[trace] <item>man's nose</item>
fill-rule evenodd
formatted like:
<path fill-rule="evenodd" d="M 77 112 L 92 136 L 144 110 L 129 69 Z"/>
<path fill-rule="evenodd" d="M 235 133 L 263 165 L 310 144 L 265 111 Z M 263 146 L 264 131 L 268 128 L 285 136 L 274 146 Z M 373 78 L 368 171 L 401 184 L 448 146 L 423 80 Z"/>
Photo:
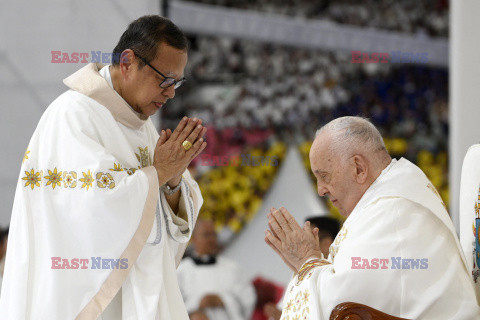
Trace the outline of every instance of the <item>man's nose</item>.
<path fill-rule="evenodd" d="M 174 85 L 171 85 L 170 87 L 163 89 L 162 94 L 163 95 L 169 98 L 170 99 L 174 98 L 175 94 L 175 90 Z"/>
<path fill-rule="evenodd" d="M 323 197 L 324 196 L 328 193 L 328 189 L 326 189 L 326 188 L 322 186 L 318 186 L 318 192 L 319 196 Z"/>

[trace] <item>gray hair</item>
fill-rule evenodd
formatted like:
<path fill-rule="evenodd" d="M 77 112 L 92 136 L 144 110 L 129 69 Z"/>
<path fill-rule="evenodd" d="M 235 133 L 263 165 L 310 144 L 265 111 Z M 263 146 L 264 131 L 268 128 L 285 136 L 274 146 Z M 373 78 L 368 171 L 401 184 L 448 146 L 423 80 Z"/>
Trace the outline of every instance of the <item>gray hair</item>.
<path fill-rule="evenodd" d="M 357 152 L 362 151 L 370 153 L 375 153 L 381 151 L 387 152 L 382 136 L 378 130 L 370 121 L 365 118 L 354 116 L 345 116 L 333 120 L 328 123 L 317 131 L 316 137 L 323 133 L 328 133 L 331 138 L 330 149 L 339 155 L 345 157 Z"/>

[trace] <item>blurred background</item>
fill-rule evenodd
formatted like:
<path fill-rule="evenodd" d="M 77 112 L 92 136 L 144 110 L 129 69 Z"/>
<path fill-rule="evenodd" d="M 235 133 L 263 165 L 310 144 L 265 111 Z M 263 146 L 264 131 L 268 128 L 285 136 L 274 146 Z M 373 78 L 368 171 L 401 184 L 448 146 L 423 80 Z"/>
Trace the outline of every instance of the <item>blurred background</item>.
<path fill-rule="evenodd" d="M 0 93 L 1 97 L 0 134 L 0 225 L 8 226 L 21 162 L 28 143 L 44 110 L 60 94 L 66 90 L 61 80 L 82 67 L 85 63 L 52 63 L 52 51 L 73 52 L 111 52 L 129 23 L 144 14 L 160 14 L 168 17 L 188 35 L 191 45 L 186 73 L 187 81 L 154 120 L 159 129 L 174 128 L 184 115 L 202 118 L 209 129 L 207 133 L 208 148 L 203 152 L 212 160 L 197 159 L 190 169 L 199 183 L 205 200 L 201 216 L 214 221 L 224 255 L 240 263 L 250 278 L 261 276 L 283 285 L 289 281 L 290 272 L 263 241 L 267 212 L 271 206 L 284 206 L 302 222 L 306 216 L 325 215 L 343 221 L 341 217 L 328 202 L 318 196 L 310 169 L 308 154 L 316 129 L 339 116 L 359 115 L 369 118 L 380 130 L 390 153 L 397 158 L 404 157 L 417 164 L 431 180 L 448 206 L 458 229 L 458 191 L 461 163 L 468 146 L 480 140 L 479 107 L 480 41 L 473 30 L 480 29 L 476 15 L 480 10 L 477 1 L 417 0 L 316 0 L 272 0 L 128 1 L 122 0 L 88 1 L 43 0 L 29 3 L 19 1 L 3 0 L 0 15 Z M 373 53 L 390 53 L 387 61 L 368 62 Z M 242 160 L 236 165 L 219 163 L 213 157 Z M 352 51 L 361 52 L 362 61 L 354 63 Z M 264 161 L 244 163 L 255 157 Z M 399 52 L 401 62 L 392 61 Z"/>

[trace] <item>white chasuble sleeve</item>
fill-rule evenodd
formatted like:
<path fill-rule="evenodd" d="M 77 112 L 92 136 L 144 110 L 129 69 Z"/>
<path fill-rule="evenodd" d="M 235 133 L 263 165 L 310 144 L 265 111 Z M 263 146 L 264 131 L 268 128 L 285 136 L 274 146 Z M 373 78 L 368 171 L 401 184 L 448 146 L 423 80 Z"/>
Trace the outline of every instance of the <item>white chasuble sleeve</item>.
<path fill-rule="evenodd" d="M 181 194 L 179 202 L 179 212 L 174 215 L 162 191 L 160 195 L 160 203 L 155 221 L 159 221 L 160 239 L 146 245 L 143 249 L 134 266 L 130 272 L 122 288 L 122 313 L 123 319 L 188 319 L 187 310 L 184 303 L 177 280 L 176 268 L 183 255 L 203 200 L 197 184 L 190 176 L 189 172 L 185 170 L 181 187 Z"/>
<path fill-rule="evenodd" d="M 364 304 L 394 316 L 413 319 L 476 319 L 478 315 L 478 307 L 471 298 L 473 289 L 464 268 L 462 259 L 454 238 L 444 223 L 423 206 L 405 199 L 392 197 L 380 199 L 364 208 L 354 221 L 346 221 L 330 250 L 333 254 L 332 265 L 315 267 L 300 279 L 298 275 L 290 282 L 284 301 L 283 319 L 290 319 L 295 316 L 306 316 L 310 319 L 329 319 L 332 310 L 339 304 L 345 302 L 355 302 Z"/>
<path fill-rule="evenodd" d="M 203 203 L 203 199 L 198 184 L 191 176 L 188 169 L 183 173 L 182 178 L 180 192 L 179 208 L 178 213 L 175 214 L 168 204 L 164 192 L 160 192 L 160 200 L 161 210 L 165 224 L 167 234 L 169 238 L 169 242 L 175 253 L 174 259 L 177 268 L 181 260 L 185 251 L 194 228 L 200 208 Z"/>
<path fill-rule="evenodd" d="M 159 193 L 158 179 L 155 168 L 151 166 L 140 168 L 138 162 L 125 134 L 107 109 L 84 95 L 70 91 L 55 100 L 45 112 L 29 144 L 21 170 L 13 208 L 4 282 L 0 304 L 0 319 L 96 319 L 120 288 L 144 246 L 152 229 Z"/>

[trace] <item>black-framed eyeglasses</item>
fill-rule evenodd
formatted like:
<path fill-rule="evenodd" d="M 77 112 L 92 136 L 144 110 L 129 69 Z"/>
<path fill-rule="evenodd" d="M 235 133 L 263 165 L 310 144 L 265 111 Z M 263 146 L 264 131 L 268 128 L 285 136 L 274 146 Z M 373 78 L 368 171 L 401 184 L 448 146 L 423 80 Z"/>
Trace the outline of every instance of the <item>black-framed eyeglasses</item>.
<path fill-rule="evenodd" d="M 179 88 L 186 80 L 186 78 L 184 77 L 178 80 L 175 79 L 171 77 L 168 77 L 164 75 L 154 67 L 144 58 L 134 52 L 135 55 L 147 65 L 164 78 L 162 82 L 158 85 L 162 88 L 167 88 L 173 85 L 175 89 Z"/>

